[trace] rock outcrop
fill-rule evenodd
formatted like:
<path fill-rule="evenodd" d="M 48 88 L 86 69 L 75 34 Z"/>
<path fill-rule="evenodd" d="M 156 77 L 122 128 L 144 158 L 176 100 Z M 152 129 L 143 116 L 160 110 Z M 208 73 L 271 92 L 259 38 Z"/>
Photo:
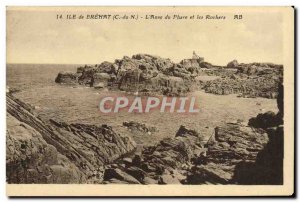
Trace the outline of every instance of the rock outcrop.
<path fill-rule="evenodd" d="M 124 183 L 134 183 L 127 175 L 134 177 L 138 182 L 135 183 L 148 184 L 180 184 L 185 178 L 186 169 L 188 168 L 192 158 L 205 151 L 203 137 L 196 131 L 187 129 L 183 125 L 174 138 L 167 138 L 162 140 L 159 144 L 145 148 L 141 154 L 137 154 L 132 158 L 125 158 L 119 162 L 114 169 L 115 164 L 106 170 L 104 176 L 106 176 L 105 183 L 115 182 L 119 183 L 120 181 Z"/>
<path fill-rule="evenodd" d="M 235 171 L 233 178 L 238 184 L 263 185 L 282 185 L 283 183 L 283 139 L 283 126 L 281 126 L 270 128 L 269 127 L 267 131 L 269 139 L 268 144 L 258 154 L 255 162 L 241 162 L 236 166 Z"/>
<path fill-rule="evenodd" d="M 268 135 L 262 130 L 257 130 L 239 123 L 232 124 L 231 122 L 223 126 L 215 128 L 215 133 L 209 140 L 206 145 L 207 147 L 207 151 L 205 156 L 199 156 L 194 162 L 194 167 L 192 167 L 185 183 L 190 184 L 201 184 L 205 183 L 220 184 L 227 184 L 236 183 L 233 179 L 236 166 L 241 162 L 255 162 L 258 152 L 261 151 L 268 142 Z"/>
<path fill-rule="evenodd" d="M 106 88 L 123 90 L 129 92 L 135 92 L 137 91 L 147 93 L 156 93 L 173 96 L 184 94 L 191 91 L 192 81 L 199 72 L 204 58 L 186 59 L 177 64 L 168 59 L 167 59 L 145 54 L 138 54 L 131 57 L 132 58 L 126 56 L 121 59 L 117 59 L 114 63 L 104 62 L 98 65 L 79 67 L 76 73 L 59 73 L 55 81 L 58 83 L 76 84 L 85 85 L 98 88 Z"/>
<path fill-rule="evenodd" d="M 275 114 L 274 112 L 269 111 L 265 113 L 261 113 L 257 115 L 257 116 L 250 119 L 249 120 L 248 125 L 257 128 L 261 128 L 266 129 L 268 128 L 277 126 L 282 124 L 283 122 L 282 118 L 279 114 Z"/>
<path fill-rule="evenodd" d="M 86 179 L 85 176 L 70 160 L 60 153 L 57 150 L 54 146 L 47 143 L 43 138 L 39 131 L 27 124 L 19 120 L 10 114 L 7 114 L 6 158 L 7 167 L 6 172 L 7 182 L 19 184 L 32 183 L 86 183 Z"/>
<path fill-rule="evenodd" d="M 253 98 L 258 97 L 273 98 L 277 98 L 278 94 L 278 85 L 281 77 L 283 73 L 283 65 L 276 65 L 264 63 L 239 64 L 235 61 L 231 61 L 227 66 L 228 67 L 234 68 L 238 71 L 235 72 L 227 70 L 229 74 L 224 75 L 220 78 L 215 80 L 209 81 L 202 85 L 205 92 L 210 93 L 221 95 L 235 94 L 239 94 L 239 97 L 248 97 Z"/>
<path fill-rule="evenodd" d="M 105 178 L 105 183 L 123 183 L 146 184 L 235 184 L 241 182 L 241 177 L 237 178 L 236 172 L 242 163 L 250 163 L 254 164 L 257 160 L 258 156 L 265 148 L 269 143 L 269 137 L 265 130 L 252 128 L 241 123 L 229 123 L 216 128 L 213 136 L 206 142 L 199 132 L 185 127 L 181 126 L 174 137 L 164 139 L 157 145 L 144 148 L 141 154 L 136 155 L 132 158 L 123 158 L 118 164 L 114 164 L 107 168 L 104 174 Z M 137 182 L 131 179 L 132 176 Z"/>
<path fill-rule="evenodd" d="M 53 120 L 50 120 L 52 129 L 53 128 L 61 134 L 60 139 L 56 141 L 65 147 L 61 149 L 62 153 L 70 159 L 89 177 L 96 177 L 92 180 L 102 180 L 101 178 L 97 179 L 97 175 L 101 175 L 101 170 L 105 165 L 110 163 L 126 154 L 131 152 L 135 149 L 136 145 L 134 141 L 129 137 L 121 134 L 117 134 L 110 126 L 105 125 L 99 126 L 83 124 L 69 124 L 62 122 L 57 122 Z"/>
<path fill-rule="evenodd" d="M 109 62 L 105 62 L 91 66 L 86 65 L 78 68 L 76 73 L 64 72 L 59 73 L 55 81 L 56 83 L 76 85 L 77 84 L 90 86 L 100 89 L 104 88 L 115 89 L 130 92 L 140 92 L 147 95 L 152 94 L 161 94 L 171 96 L 181 96 L 198 88 L 203 89 L 207 92 L 220 95 L 239 94 L 239 97 L 255 97 L 276 98 L 278 95 L 278 85 L 280 76 L 283 74 L 283 66 L 270 63 L 248 63 L 250 64 L 238 63 L 236 59 L 228 63 L 227 66 L 216 66 L 204 61 L 204 58 L 199 57 L 194 53 L 193 58 L 188 59 L 184 59 L 178 63 L 174 63 L 169 59 L 159 57 L 146 54 L 138 54 L 131 57 L 124 56 L 122 59 L 118 59 L 113 63 Z M 203 81 L 198 83 L 196 77 L 199 76 L 218 76 L 218 79 Z"/>
<path fill-rule="evenodd" d="M 279 91 L 277 101 L 279 110 L 278 114 L 270 112 L 259 115 L 255 118 L 250 119 L 248 124 L 243 122 L 229 123 L 215 128 L 214 134 L 206 142 L 199 132 L 185 127 L 181 126 L 174 137 L 164 139 L 157 145 L 144 148 L 140 155 L 136 155 L 132 158 L 124 158 L 117 164 L 111 165 L 105 172 L 105 183 L 122 183 L 145 184 L 249 184 L 258 185 L 262 184 L 273 185 L 283 184 L 283 95 L 283 85 L 279 83 Z"/>
<path fill-rule="evenodd" d="M 80 75 L 79 73 L 65 72 L 60 72 L 56 78 L 55 81 L 56 83 L 67 84 L 73 85 L 78 83 L 78 79 Z"/>
<path fill-rule="evenodd" d="M 228 69 L 229 68 L 236 68 L 240 65 L 239 64 L 237 60 L 234 60 L 230 62 L 227 64 Z"/>
<path fill-rule="evenodd" d="M 82 124 L 70 124 L 59 122 L 52 120 L 48 121 L 44 121 L 40 119 L 34 114 L 34 110 L 28 105 L 15 98 L 11 95 L 7 93 L 7 160 L 7 183 L 98 183 L 102 181 L 103 165 L 110 163 L 124 155 L 131 152 L 135 149 L 135 143 L 130 137 L 116 133 L 111 127 L 106 125 L 98 126 Z"/>

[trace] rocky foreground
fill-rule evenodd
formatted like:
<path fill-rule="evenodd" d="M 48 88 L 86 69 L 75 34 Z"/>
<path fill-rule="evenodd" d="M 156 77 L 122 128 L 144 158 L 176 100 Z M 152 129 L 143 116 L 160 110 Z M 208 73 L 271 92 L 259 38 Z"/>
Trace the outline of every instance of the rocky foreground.
<path fill-rule="evenodd" d="M 226 66 L 216 66 L 204 61 L 204 58 L 199 57 L 195 53 L 191 59 L 183 59 L 180 63 L 175 63 L 168 59 L 163 58 L 146 54 L 141 54 L 133 55 L 131 58 L 126 56 L 112 63 L 107 61 L 91 66 L 86 65 L 78 68 L 76 73 L 70 72 L 60 72 L 54 81 L 61 84 L 76 85 L 84 85 L 100 89 L 106 88 L 116 90 L 120 90 L 128 92 L 137 92 L 145 94 L 161 94 L 171 96 L 181 96 L 197 89 L 203 89 L 208 93 L 212 93 L 221 95 L 232 94 L 239 94 L 240 97 L 257 97 L 276 98 L 278 94 L 278 88 L 279 79 L 283 73 L 283 66 L 269 63 L 253 63 L 247 64 L 239 63 L 235 60 L 231 62 Z M 210 78 L 207 80 L 202 78 Z"/>
<path fill-rule="evenodd" d="M 109 184 L 113 183 L 146 184 L 283 184 L 283 177 L 283 86 L 279 85 L 277 98 L 279 111 L 277 114 L 270 112 L 253 117 L 248 123 L 239 122 L 229 123 L 215 128 L 214 134 L 207 140 L 197 131 L 181 126 L 173 137 L 164 139 L 156 145 L 143 148 L 139 153 L 135 151 L 136 145 L 131 137 L 116 133 L 112 127 L 105 125 L 70 124 L 53 120 L 41 120 L 30 106 L 24 103 L 7 93 L 7 142 L 6 146 L 7 154 L 7 170 L 6 175 L 8 183 L 94 183 Z M 145 133 L 158 132 L 151 126 L 127 121 L 123 126 L 133 131 L 138 130 Z"/>
<path fill-rule="evenodd" d="M 6 142 L 7 152 L 6 162 L 7 166 L 7 183 L 99 183 L 99 176 L 103 171 L 103 166 L 110 163 L 135 149 L 135 143 L 130 137 L 115 133 L 111 127 L 106 125 L 96 126 L 92 125 L 59 123 L 53 120 L 47 122 L 43 121 L 37 117 L 31 107 L 22 102 L 11 95 L 7 93 L 7 144 Z"/>

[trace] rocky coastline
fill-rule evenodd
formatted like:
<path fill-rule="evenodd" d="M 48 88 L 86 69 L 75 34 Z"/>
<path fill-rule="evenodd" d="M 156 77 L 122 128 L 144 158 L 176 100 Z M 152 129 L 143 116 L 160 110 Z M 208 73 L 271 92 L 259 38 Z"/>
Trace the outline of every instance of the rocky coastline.
<path fill-rule="evenodd" d="M 269 63 L 255 63 L 247 64 L 239 63 L 235 60 L 223 67 L 210 64 L 194 53 L 192 59 L 183 59 L 180 63 L 175 63 L 170 60 L 146 54 L 139 54 L 109 62 L 104 62 L 98 65 L 77 67 L 77 72 L 62 72 L 57 75 L 55 82 L 60 84 L 89 86 L 100 90 L 104 89 L 143 93 L 147 95 L 154 93 L 170 96 L 180 96 L 198 89 L 202 89 L 206 92 L 220 95 L 236 94 L 240 97 L 261 97 L 277 99 L 278 113 L 268 111 L 257 115 L 246 122 L 239 121 L 221 124 L 215 128 L 214 132 L 208 140 L 198 131 L 183 125 L 179 126 L 177 132 L 170 137 L 163 139 L 155 145 L 138 148 L 137 144 L 130 135 L 117 133 L 114 127 L 104 123 L 93 125 L 78 123 L 68 123 L 52 119 L 42 120 L 36 113 L 34 108 L 13 96 L 14 90 L 7 89 L 6 95 L 7 113 L 7 132 L 6 145 L 7 155 L 6 159 L 7 169 L 6 175 L 7 183 L 39 183 L 43 184 L 50 183 L 66 184 L 70 183 L 123 184 L 283 184 L 283 87 L 282 82 L 283 66 Z M 154 125 L 128 120 L 121 126 L 132 134 L 143 135 L 159 134 L 159 130 Z"/>
<path fill-rule="evenodd" d="M 251 64 L 238 63 L 235 59 L 226 66 L 221 66 L 213 65 L 194 53 L 192 58 L 184 59 L 177 63 L 173 62 L 169 59 L 147 54 L 137 54 L 130 57 L 125 56 L 121 59 L 117 59 L 113 62 L 103 62 L 94 66 L 86 65 L 77 68 L 77 72 L 60 72 L 55 79 L 55 83 L 70 85 L 81 85 L 93 87 L 99 89 L 119 90 L 123 91 L 143 94 L 147 95 L 152 94 L 158 94 L 170 96 L 182 96 L 197 89 L 201 89 L 208 93 L 220 95 L 236 94 L 240 97 L 261 97 L 275 99 L 278 95 L 278 84 L 280 79 L 283 75 L 283 66 L 270 63 L 249 63 Z M 202 78 L 210 78 L 208 81 Z"/>
<path fill-rule="evenodd" d="M 7 183 L 64 183 L 131 184 L 283 184 L 283 86 L 279 82 L 277 101 L 279 113 L 266 112 L 250 119 L 248 123 L 241 122 L 227 123 L 216 127 L 213 135 L 207 141 L 200 132 L 184 126 L 180 126 L 177 132 L 173 137 L 164 139 L 155 145 L 145 147 L 136 152 L 136 142 L 129 136 L 115 132 L 114 128 L 105 124 L 99 126 L 76 123 L 70 124 L 53 120 L 42 120 L 35 113 L 34 109 L 16 98 L 8 92 L 7 97 L 7 142 L 6 146 L 7 152 Z M 160 133 L 153 127 L 133 122 L 128 122 L 123 125 L 131 130 L 138 130 L 145 133 L 152 132 Z"/>

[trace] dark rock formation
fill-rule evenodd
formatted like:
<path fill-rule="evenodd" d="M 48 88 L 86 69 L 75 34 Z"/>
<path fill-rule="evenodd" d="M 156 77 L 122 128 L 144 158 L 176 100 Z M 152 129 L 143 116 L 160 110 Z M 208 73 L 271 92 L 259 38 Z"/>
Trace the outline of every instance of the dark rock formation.
<path fill-rule="evenodd" d="M 236 166 L 234 175 L 233 179 L 239 184 L 268 185 L 279 185 L 283 184 L 283 125 L 278 127 L 270 128 L 267 130 L 269 139 L 268 143 L 263 150 L 258 153 L 257 158 L 255 162 L 241 162 Z"/>
<path fill-rule="evenodd" d="M 55 81 L 56 83 L 67 84 L 71 84 L 73 85 L 78 83 L 78 79 L 80 76 L 80 74 L 79 73 L 65 72 L 60 72 L 56 78 Z"/>
<path fill-rule="evenodd" d="M 149 133 L 150 134 L 156 132 L 158 132 L 158 129 L 156 127 L 152 126 L 147 126 L 146 124 L 133 121 L 129 121 L 131 122 L 123 122 L 123 126 L 127 127 L 129 130 L 133 131 L 137 131 L 145 133 Z"/>
<path fill-rule="evenodd" d="M 182 137 L 189 136 L 189 135 L 197 137 L 201 137 L 199 133 L 200 132 L 198 132 L 195 130 L 191 129 L 187 129 L 185 126 L 181 125 L 175 136 L 176 137 L 180 136 Z"/>
<path fill-rule="evenodd" d="M 236 183 L 233 179 L 235 168 L 240 162 L 255 162 L 258 152 L 262 150 L 268 141 L 268 135 L 262 130 L 257 130 L 250 127 L 239 124 L 226 124 L 225 126 L 216 128 L 214 134 L 207 143 L 207 151 L 205 155 L 199 156 L 197 160 L 194 161 L 195 166 L 191 168 L 190 172 L 185 183 L 190 184 L 201 184 L 205 183 L 220 184 Z"/>
<path fill-rule="evenodd" d="M 249 119 L 254 123 L 253 127 L 262 128 L 268 133 L 269 141 L 265 148 L 259 153 L 255 162 L 256 163 L 251 163 L 241 162 L 236 168 L 234 178 L 239 184 L 260 184 L 275 185 L 279 185 L 283 184 L 283 176 L 284 138 L 283 115 L 283 89 L 282 78 L 278 88 L 279 90 L 279 94 L 277 98 L 278 107 L 279 111 L 277 115 L 272 114 L 272 116 L 264 116 L 264 119 L 258 116 L 255 118 Z"/>
<path fill-rule="evenodd" d="M 283 81 L 283 77 L 280 77 L 280 83 L 279 81 L 278 91 L 277 104 L 279 112 L 278 111 L 278 116 L 281 117 L 282 121 L 283 124 L 284 110 L 284 92 Z"/>
<path fill-rule="evenodd" d="M 7 183 L 98 183 L 102 181 L 103 166 L 134 150 L 136 145 L 131 138 L 114 132 L 111 127 L 106 125 L 98 126 L 82 124 L 72 124 L 62 123 L 51 120 L 48 122 L 43 121 L 36 116 L 32 108 L 9 94 L 7 94 L 7 164 Z"/>
<path fill-rule="evenodd" d="M 277 116 L 274 112 L 268 111 L 268 112 L 261 114 L 263 113 L 258 114 L 256 117 L 249 119 L 249 121 L 248 125 L 257 128 L 261 128 L 266 129 L 270 127 L 274 127 L 279 125 L 282 124 L 282 119 L 277 113 Z"/>
<path fill-rule="evenodd" d="M 132 58 L 126 56 L 119 60 L 115 60 L 115 63 L 104 62 L 99 65 L 79 67 L 76 73 L 59 73 L 55 81 L 59 83 L 75 84 L 86 85 L 98 88 L 108 87 L 111 89 L 117 89 L 129 92 L 137 92 L 135 91 L 150 93 L 158 93 L 173 96 L 184 94 L 190 91 L 193 78 L 199 73 L 200 65 L 204 60 L 200 58 L 196 59 L 187 59 L 178 64 L 174 63 L 169 59 L 166 59 L 145 54 L 138 54 L 131 57 Z"/>
<path fill-rule="evenodd" d="M 123 171 L 118 168 L 113 169 L 111 168 L 107 169 L 106 168 L 104 175 L 103 180 L 104 178 L 105 183 L 113 183 L 118 182 L 118 184 L 140 184 L 140 183 L 137 179 Z"/>
<path fill-rule="evenodd" d="M 135 155 L 134 159 L 124 158 L 123 160 L 124 166 L 119 166 L 123 163 L 120 163 L 118 167 L 112 172 L 114 173 L 120 170 L 132 176 L 136 179 L 143 184 L 177 184 L 182 182 L 185 178 L 185 168 L 186 170 L 189 166 L 186 164 L 190 164 L 191 159 L 197 156 L 201 153 L 206 150 L 204 147 L 203 139 L 199 133 L 193 130 L 187 129 L 183 126 L 178 132 L 176 137 L 163 139 L 158 145 L 148 147 L 144 149 L 140 155 Z M 116 175 L 111 175 L 112 170 L 108 169 L 104 172 L 109 174 L 104 176 L 110 176 L 109 178 L 105 178 L 106 182 L 105 183 L 115 178 L 119 180 L 124 181 L 121 177 L 116 177 Z"/>

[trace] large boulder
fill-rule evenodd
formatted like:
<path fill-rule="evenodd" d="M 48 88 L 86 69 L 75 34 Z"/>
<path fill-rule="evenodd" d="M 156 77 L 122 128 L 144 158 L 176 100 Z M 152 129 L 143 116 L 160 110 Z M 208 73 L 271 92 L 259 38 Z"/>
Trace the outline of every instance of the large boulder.
<path fill-rule="evenodd" d="M 81 74 L 80 73 L 64 72 L 60 72 L 57 76 L 55 80 L 56 83 L 65 84 L 77 84 L 78 82 L 78 78 L 79 78 Z"/>
<path fill-rule="evenodd" d="M 234 60 L 232 61 L 227 64 L 227 68 L 237 68 L 239 64 L 237 60 Z"/>

